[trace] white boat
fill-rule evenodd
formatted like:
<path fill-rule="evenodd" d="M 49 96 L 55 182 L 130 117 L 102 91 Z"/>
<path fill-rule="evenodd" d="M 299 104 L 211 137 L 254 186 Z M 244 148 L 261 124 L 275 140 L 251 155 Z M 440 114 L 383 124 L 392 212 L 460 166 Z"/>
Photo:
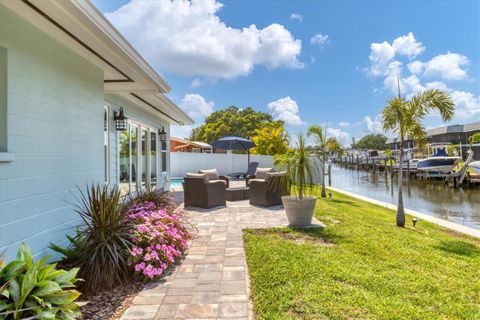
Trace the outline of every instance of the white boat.
<path fill-rule="evenodd" d="M 468 164 L 468 168 L 472 170 L 474 174 L 479 175 L 480 175 L 480 161 L 474 161 Z"/>
<path fill-rule="evenodd" d="M 427 172 L 444 173 L 442 174 L 450 173 L 455 165 L 462 159 L 460 156 L 448 156 L 445 149 L 439 149 L 434 155 L 425 159 L 419 160 L 417 164 L 417 169 L 423 171 Z"/>
<path fill-rule="evenodd" d="M 410 160 L 404 159 L 402 163 L 402 169 L 403 171 L 407 171 L 409 168 L 411 171 L 415 171 L 417 168 L 418 163 L 419 159 L 412 159 Z M 398 170 L 399 169 L 399 165 L 398 162 L 393 165 L 393 168 Z"/>

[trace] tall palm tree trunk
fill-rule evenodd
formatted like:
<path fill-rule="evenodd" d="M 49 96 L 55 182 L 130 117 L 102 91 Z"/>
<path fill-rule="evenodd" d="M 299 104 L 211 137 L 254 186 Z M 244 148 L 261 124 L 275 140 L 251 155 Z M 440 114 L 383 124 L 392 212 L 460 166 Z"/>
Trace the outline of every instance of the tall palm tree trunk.
<path fill-rule="evenodd" d="M 321 196 L 322 198 L 326 198 L 326 194 L 325 179 L 325 158 L 323 158 L 322 165 L 322 185 Z"/>
<path fill-rule="evenodd" d="M 396 218 L 396 223 L 398 227 L 404 227 L 405 225 L 405 215 L 403 203 L 403 157 L 404 153 L 403 146 L 403 139 L 401 139 L 400 156 L 399 164 L 398 181 L 398 202 Z"/>

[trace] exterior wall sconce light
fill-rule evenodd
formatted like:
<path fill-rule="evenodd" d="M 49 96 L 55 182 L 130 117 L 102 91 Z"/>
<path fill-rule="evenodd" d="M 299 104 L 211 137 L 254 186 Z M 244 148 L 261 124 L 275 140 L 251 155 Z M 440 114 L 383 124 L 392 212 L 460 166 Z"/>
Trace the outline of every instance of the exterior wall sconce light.
<path fill-rule="evenodd" d="M 124 114 L 123 108 L 121 106 L 118 111 L 114 111 L 114 113 L 115 127 L 117 131 L 126 131 L 128 128 L 128 119 Z"/>
<path fill-rule="evenodd" d="M 162 141 L 166 141 L 167 139 L 167 132 L 166 132 L 164 127 L 163 126 L 161 130 L 160 128 L 158 133 L 159 135 L 159 140 Z"/>

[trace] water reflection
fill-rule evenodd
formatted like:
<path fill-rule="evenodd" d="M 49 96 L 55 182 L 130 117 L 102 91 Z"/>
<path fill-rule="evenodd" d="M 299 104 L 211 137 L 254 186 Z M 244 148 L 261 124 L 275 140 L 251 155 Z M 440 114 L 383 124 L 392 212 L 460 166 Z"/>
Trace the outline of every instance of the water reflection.
<path fill-rule="evenodd" d="M 480 188 L 462 188 L 456 189 L 445 185 L 442 180 L 434 181 L 424 181 L 405 178 L 403 182 L 404 190 L 404 207 L 479 229 L 480 229 Z M 376 199 L 382 201 L 397 204 L 397 180 L 395 176 L 392 183 L 390 174 L 386 175 L 384 172 L 360 171 L 337 167 L 332 167 L 332 186 Z"/>

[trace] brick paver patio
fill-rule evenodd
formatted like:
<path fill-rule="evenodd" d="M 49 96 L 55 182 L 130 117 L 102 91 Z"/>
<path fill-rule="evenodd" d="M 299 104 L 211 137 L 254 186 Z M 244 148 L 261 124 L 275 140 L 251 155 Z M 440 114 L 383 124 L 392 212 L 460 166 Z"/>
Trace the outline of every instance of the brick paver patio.
<path fill-rule="evenodd" d="M 237 202 L 228 202 L 227 206 L 208 210 L 194 208 L 186 210 L 198 229 L 198 235 L 192 240 L 186 257 L 182 264 L 169 276 L 162 282 L 151 284 L 136 297 L 132 306 L 127 310 L 122 319 L 126 320 L 155 319 L 253 319 L 253 313 L 249 303 L 248 288 L 248 282 L 242 236 L 242 228 L 261 228 L 277 226 L 285 226 L 287 222 L 283 207 L 262 208 L 250 206 L 247 200 Z"/>

